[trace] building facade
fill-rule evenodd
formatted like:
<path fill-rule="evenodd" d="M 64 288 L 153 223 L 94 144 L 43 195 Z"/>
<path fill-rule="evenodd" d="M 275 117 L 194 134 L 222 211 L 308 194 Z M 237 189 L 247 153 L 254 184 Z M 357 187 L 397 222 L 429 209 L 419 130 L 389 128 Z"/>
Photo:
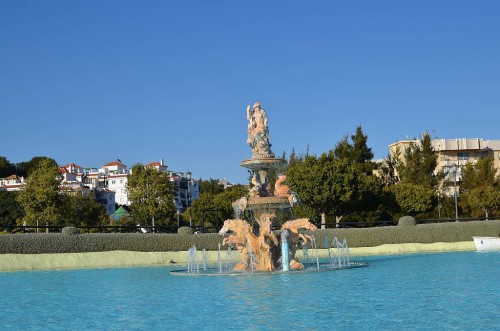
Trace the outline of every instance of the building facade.
<path fill-rule="evenodd" d="M 109 216 L 115 212 L 115 204 L 129 206 L 128 191 L 127 185 L 128 181 L 128 177 L 131 172 L 120 160 L 107 163 L 100 168 L 84 168 L 74 163 L 70 163 L 59 168 L 59 172 L 62 177 L 60 191 L 69 194 L 74 194 L 79 193 L 84 194 L 95 193 L 95 200 L 101 204 Z M 191 204 L 195 200 L 199 198 L 199 182 L 192 178 L 190 171 L 185 174 L 181 172 L 176 173 L 169 171 L 162 158 L 160 162 L 155 161 L 148 164 L 145 167 L 168 173 L 168 179 L 174 184 L 174 202 L 179 213 L 183 213 Z M 6 178 L 0 178 L 0 190 L 13 191 L 20 190 L 25 184 L 25 178 L 13 175 Z"/>
<path fill-rule="evenodd" d="M 462 169 L 467 163 L 474 164 L 480 159 L 486 157 L 490 157 L 493 161 L 497 176 L 500 176 L 500 140 L 485 140 L 481 138 L 438 139 L 432 140 L 432 146 L 438 156 L 435 173 L 443 172 L 445 176 L 444 181 L 445 184 L 443 188 L 445 194 L 450 196 L 455 194 L 455 184 L 459 185 L 462 177 Z M 389 145 L 389 151 L 391 156 L 403 161 L 405 150 L 412 144 L 420 144 L 420 140 L 402 140 Z"/>

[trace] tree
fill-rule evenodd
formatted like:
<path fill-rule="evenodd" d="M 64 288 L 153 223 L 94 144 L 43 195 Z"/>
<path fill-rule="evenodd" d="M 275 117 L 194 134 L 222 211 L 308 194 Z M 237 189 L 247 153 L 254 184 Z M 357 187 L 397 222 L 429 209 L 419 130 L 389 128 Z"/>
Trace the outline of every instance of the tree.
<path fill-rule="evenodd" d="M 11 175 L 16 174 L 16 168 L 6 157 L 0 156 L 0 178 L 5 178 Z"/>
<path fill-rule="evenodd" d="M 0 191 L 0 225 L 15 225 L 17 220 L 21 219 L 24 215 L 24 210 L 16 199 L 18 192 Z"/>
<path fill-rule="evenodd" d="M 391 191 L 394 193 L 397 202 L 403 212 L 408 215 L 414 215 L 431 210 L 435 204 L 436 196 L 434 189 L 419 184 L 415 184 L 407 181 L 403 181 L 391 187 Z"/>
<path fill-rule="evenodd" d="M 152 168 L 146 168 L 141 164 L 137 164 L 132 167 L 132 172 L 128 179 L 127 188 L 128 186 L 131 213 L 136 222 L 141 222 L 145 225 L 152 225 L 153 217 L 156 225 L 165 225 L 173 223 L 176 212 L 176 207 L 174 203 L 173 185 L 170 181 L 166 172 L 162 172 Z"/>
<path fill-rule="evenodd" d="M 371 149 L 367 146 L 368 136 L 363 133 L 361 126 L 357 126 L 355 134 L 350 136 L 352 143 L 349 143 L 347 136 L 337 143 L 333 152 L 336 158 L 347 159 L 354 163 L 359 164 L 363 171 L 367 174 L 371 174 L 374 167 L 372 161 L 374 155 Z"/>
<path fill-rule="evenodd" d="M 214 197 L 214 205 L 215 209 L 222 211 L 220 215 L 223 220 L 228 219 L 234 218 L 234 211 L 232 207 L 232 203 L 241 198 L 247 196 L 249 192 L 248 188 L 242 185 L 236 185 L 229 188 L 225 191 L 219 194 Z"/>
<path fill-rule="evenodd" d="M 479 215 L 477 210 L 481 210 L 487 218 L 498 209 L 500 187 L 500 180 L 496 175 L 496 171 L 493 160 L 488 156 L 477 161 L 476 164 L 467 163 L 462 169 L 462 179 L 460 186 L 461 199 L 460 204 L 463 210 L 469 213 L 474 217 Z"/>
<path fill-rule="evenodd" d="M 211 193 L 207 193 L 199 195 L 201 196 L 190 204 L 192 205 L 185 211 L 184 215 L 188 215 L 193 224 L 201 226 L 202 222 L 203 216 L 207 217 L 208 216 L 203 214 L 210 210 L 214 210 L 216 209 L 215 205 L 214 200 L 215 195 Z M 212 218 L 213 214 L 209 214 L 208 218 Z"/>
<path fill-rule="evenodd" d="M 77 192 L 73 195 L 65 195 L 64 199 L 65 211 L 64 215 L 65 221 L 65 225 L 80 226 L 100 226 L 107 225 L 108 221 L 108 217 L 104 208 L 100 204 L 96 202 L 93 194 L 88 195 Z"/>
<path fill-rule="evenodd" d="M 472 209 L 480 209 L 485 215 L 487 221 L 489 216 L 500 209 L 500 190 L 497 189 L 491 186 L 481 186 L 471 190 L 467 195 L 467 201 L 469 205 Z"/>
<path fill-rule="evenodd" d="M 200 179 L 199 183 L 200 191 L 200 195 L 202 194 L 209 193 L 213 195 L 215 195 L 223 192 L 224 190 L 224 186 L 217 181 L 219 180 L 210 178 L 209 180 L 204 180 Z"/>
<path fill-rule="evenodd" d="M 411 143 L 404 153 L 404 162 L 398 162 L 397 171 L 402 181 L 405 181 L 410 183 L 423 185 L 427 187 L 436 187 L 442 175 L 435 174 L 435 170 L 437 165 L 437 159 L 438 157 L 432 146 L 432 142 L 428 133 L 424 133 L 419 144 L 415 143 Z"/>
<path fill-rule="evenodd" d="M 478 160 L 476 164 L 468 163 L 465 165 L 462 171 L 462 179 L 460 185 L 460 189 L 461 193 L 466 193 L 476 188 L 481 187 L 492 187 L 498 185 L 499 180 L 496 176 L 496 171 L 493 160 L 488 157 Z"/>
<path fill-rule="evenodd" d="M 389 154 L 383 161 L 379 168 L 379 172 L 383 183 L 386 187 L 394 185 L 399 182 L 399 178 L 396 170 L 398 166 L 399 159 Z"/>
<path fill-rule="evenodd" d="M 28 225 L 36 225 L 37 221 L 44 223 L 46 222 L 53 225 L 62 223 L 62 199 L 59 193 L 59 185 L 62 179 L 59 170 L 58 166 L 53 164 L 49 159 L 44 159 L 37 163 L 36 167 L 32 169 L 30 175 L 27 180 L 24 188 L 20 190 L 17 200 L 24 209 L 25 214 L 22 220 Z"/>
<path fill-rule="evenodd" d="M 234 218 L 234 213 L 232 207 L 232 203 L 248 194 L 248 189 L 242 185 L 236 185 L 218 194 L 206 193 L 200 194 L 200 198 L 194 201 L 189 208 L 185 212 L 195 224 L 202 225 L 202 221 L 203 215 L 205 223 L 204 226 L 215 226 L 214 220 L 216 216 L 222 221 L 228 219 Z"/>
<path fill-rule="evenodd" d="M 326 215 L 330 213 L 334 215 L 337 223 L 358 204 L 362 196 L 360 179 L 362 172 L 359 166 L 345 158 L 341 159 L 335 158 L 332 150 L 328 154 L 324 153 L 318 158 L 315 156 L 307 156 L 301 161 L 296 160 L 293 166 L 290 166 L 287 178 L 287 182 L 291 188 L 298 194 L 302 202 L 307 205 L 321 215 L 322 223 L 325 223 Z"/>
<path fill-rule="evenodd" d="M 45 156 L 35 156 L 37 157 L 33 157 L 30 161 L 26 162 L 20 162 L 17 166 L 17 172 L 19 176 L 23 176 L 26 177 L 30 176 L 33 171 L 38 168 L 39 168 L 40 164 L 50 165 L 58 168 L 57 162 L 53 159 Z"/>

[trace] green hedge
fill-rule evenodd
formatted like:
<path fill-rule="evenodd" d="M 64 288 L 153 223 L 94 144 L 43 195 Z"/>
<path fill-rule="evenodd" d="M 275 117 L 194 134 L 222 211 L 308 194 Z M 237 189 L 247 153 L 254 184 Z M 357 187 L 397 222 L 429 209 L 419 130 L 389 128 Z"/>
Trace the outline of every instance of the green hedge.
<path fill-rule="evenodd" d="M 187 251 L 193 244 L 199 249 L 216 250 L 224 237 L 218 234 L 143 234 L 139 233 L 87 234 L 77 234 L 67 235 L 50 233 L 48 234 L 10 234 L 0 235 L 0 254 L 30 254 L 92 252 L 120 250 L 150 252 L 179 251 Z M 474 221 L 476 222 L 429 224 L 423 225 L 349 229 L 327 229 L 312 231 L 320 248 L 327 236 L 330 241 L 336 236 L 339 240 L 347 239 L 348 247 L 370 247 L 385 244 L 449 242 L 471 241 L 473 236 L 500 236 L 500 220 L 493 221 Z"/>

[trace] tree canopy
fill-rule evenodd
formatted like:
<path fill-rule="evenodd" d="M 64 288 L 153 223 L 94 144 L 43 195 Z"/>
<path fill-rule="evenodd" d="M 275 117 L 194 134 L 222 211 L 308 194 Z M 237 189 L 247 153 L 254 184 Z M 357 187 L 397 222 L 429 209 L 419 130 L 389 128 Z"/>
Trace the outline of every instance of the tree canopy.
<path fill-rule="evenodd" d="M 2 156 L 0 156 L 0 178 L 5 178 L 16 173 L 16 169 L 14 164 L 11 163 L 6 157 Z"/>
<path fill-rule="evenodd" d="M 323 153 L 320 157 L 312 156 L 307 156 L 302 160 L 295 160 L 293 164 L 288 171 L 287 182 L 290 186 L 299 196 L 302 202 L 307 205 L 318 213 L 322 215 L 322 223 L 326 214 L 333 214 L 336 218 L 337 222 L 345 215 L 351 211 L 361 199 L 362 195 L 361 184 L 363 172 L 356 163 L 352 163 L 346 158 L 335 158 L 331 150 L 330 153 Z"/>
<path fill-rule="evenodd" d="M 215 195 L 223 192 L 224 191 L 224 187 L 223 185 L 219 183 L 219 180 L 210 178 L 209 180 L 202 180 L 201 178 L 199 182 L 200 194 L 204 194 L 209 193 L 213 195 Z"/>
<path fill-rule="evenodd" d="M 0 191 L 0 225 L 15 225 L 17 220 L 21 220 L 24 215 L 24 210 L 16 199 L 18 192 Z"/>
<path fill-rule="evenodd" d="M 436 187 L 440 178 L 435 172 L 438 157 L 432 146 L 431 136 L 427 133 L 424 133 L 421 138 L 419 143 L 411 143 L 409 147 L 404 152 L 404 162 L 398 162 L 397 171 L 401 180 L 410 183 L 423 185 L 427 187 Z"/>
<path fill-rule="evenodd" d="M 80 192 L 74 192 L 77 194 L 72 194 L 64 195 L 64 213 L 65 225 L 80 226 L 100 226 L 107 225 L 109 219 L 103 206 L 95 201 L 95 197 L 94 194 L 83 194 Z"/>
<path fill-rule="evenodd" d="M 210 192 L 201 193 L 200 198 L 194 201 L 184 214 L 184 218 L 191 217 L 191 219 L 195 225 L 203 225 L 201 224 L 203 213 L 205 218 L 205 227 L 210 226 L 214 226 L 215 217 L 218 217 L 220 221 L 233 218 L 233 214 L 232 203 L 248 194 L 248 188 L 242 185 L 235 185 L 217 194 L 214 194 Z"/>
<path fill-rule="evenodd" d="M 43 159 L 32 169 L 30 175 L 26 181 L 25 187 L 19 191 L 19 195 L 17 196 L 17 200 L 24 209 L 25 214 L 22 220 L 28 225 L 36 225 L 36 220 L 43 223 L 47 222 L 54 225 L 60 224 L 63 220 L 62 205 L 62 199 L 59 193 L 59 186 L 62 178 L 61 177 L 58 166 L 48 159 Z"/>
<path fill-rule="evenodd" d="M 140 222 L 145 225 L 152 225 L 153 217 L 156 225 L 168 225 L 173 223 L 176 212 L 176 207 L 174 203 L 173 185 L 170 181 L 166 172 L 162 172 L 152 168 L 146 168 L 141 164 L 137 164 L 132 167 L 132 172 L 129 176 L 127 185 L 129 196 L 131 213 L 136 222 Z"/>
<path fill-rule="evenodd" d="M 460 185 L 460 189 L 461 199 L 460 204 L 462 208 L 470 213 L 474 217 L 484 214 L 486 218 L 500 210 L 500 179 L 496 175 L 496 170 L 493 161 L 489 156 L 478 160 L 476 164 L 468 163 L 462 168 L 462 177 Z"/>
<path fill-rule="evenodd" d="M 374 155 L 371 148 L 367 146 L 368 136 L 364 134 L 361 126 L 357 126 L 355 134 L 350 136 L 351 142 L 349 142 L 347 135 L 335 145 L 334 154 L 335 158 L 342 159 L 346 159 L 353 163 L 359 164 L 361 168 L 366 174 L 371 174 L 374 167 L 372 161 Z"/>
<path fill-rule="evenodd" d="M 462 168 L 462 177 L 460 185 L 460 190 L 462 193 L 466 193 L 476 188 L 481 187 L 491 187 L 499 185 L 499 178 L 496 177 L 496 171 L 493 160 L 489 157 L 486 157 L 478 160 L 476 164 L 468 163 Z"/>

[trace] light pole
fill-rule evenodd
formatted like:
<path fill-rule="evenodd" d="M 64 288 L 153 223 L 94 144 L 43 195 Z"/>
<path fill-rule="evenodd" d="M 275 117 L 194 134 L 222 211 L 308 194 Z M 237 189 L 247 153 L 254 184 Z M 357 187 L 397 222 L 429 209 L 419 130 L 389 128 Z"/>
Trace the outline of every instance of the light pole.
<path fill-rule="evenodd" d="M 454 172 L 454 192 L 455 210 L 455 219 L 457 223 L 458 221 L 458 213 L 457 192 L 457 179 L 456 181 L 457 174 L 457 170 L 458 166 L 455 164 L 453 164 Z"/>

